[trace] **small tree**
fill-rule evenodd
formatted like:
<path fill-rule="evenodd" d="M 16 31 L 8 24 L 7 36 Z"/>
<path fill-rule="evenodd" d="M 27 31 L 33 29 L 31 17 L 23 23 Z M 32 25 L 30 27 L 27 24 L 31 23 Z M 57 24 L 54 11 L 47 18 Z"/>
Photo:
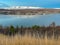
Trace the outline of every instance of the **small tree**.
<path fill-rule="evenodd" d="M 36 25 L 32 26 L 32 29 L 37 29 L 41 27 L 39 26 Z"/>
<path fill-rule="evenodd" d="M 9 30 L 10 34 L 14 34 L 15 32 L 14 26 L 11 25 L 10 28 L 10 32 Z"/>

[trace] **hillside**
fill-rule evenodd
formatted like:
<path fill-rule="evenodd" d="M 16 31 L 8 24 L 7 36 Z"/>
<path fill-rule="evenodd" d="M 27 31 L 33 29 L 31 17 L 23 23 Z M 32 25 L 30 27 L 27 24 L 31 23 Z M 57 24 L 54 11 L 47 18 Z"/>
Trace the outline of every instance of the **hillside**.
<path fill-rule="evenodd" d="M 42 15 L 55 13 L 60 13 L 60 9 L 58 8 L 54 8 L 50 9 L 38 7 L 12 7 L 8 8 L 0 9 L 0 14 L 3 14 L 10 15 L 8 14 L 13 15 Z"/>

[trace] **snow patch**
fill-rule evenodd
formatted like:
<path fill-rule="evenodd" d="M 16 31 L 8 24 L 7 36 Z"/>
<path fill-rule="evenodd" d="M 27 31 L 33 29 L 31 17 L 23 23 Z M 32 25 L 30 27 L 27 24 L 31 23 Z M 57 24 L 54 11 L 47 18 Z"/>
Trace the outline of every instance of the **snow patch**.
<path fill-rule="evenodd" d="M 45 9 L 41 7 L 36 7 L 28 6 L 11 6 L 13 7 L 8 7 L 3 9 Z"/>

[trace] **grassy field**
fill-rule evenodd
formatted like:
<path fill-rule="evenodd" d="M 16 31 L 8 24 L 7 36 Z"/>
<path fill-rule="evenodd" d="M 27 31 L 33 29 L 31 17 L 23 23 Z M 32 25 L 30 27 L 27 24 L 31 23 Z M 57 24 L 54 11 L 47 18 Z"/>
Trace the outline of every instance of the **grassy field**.
<path fill-rule="evenodd" d="M 46 35 L 44 39 L 38 37 L 38 38 L 33 37 L 35 36 L 31 37 L 30 35 L 28 36 L 29 35 L 22 36 L 18 35 L 12 36 L 8 36 L 1 34 L 0 35 L 0 45 L 60 45 L 60 39 L 56 40 L 53 38 L 49 39 L 48 40 Z"/>

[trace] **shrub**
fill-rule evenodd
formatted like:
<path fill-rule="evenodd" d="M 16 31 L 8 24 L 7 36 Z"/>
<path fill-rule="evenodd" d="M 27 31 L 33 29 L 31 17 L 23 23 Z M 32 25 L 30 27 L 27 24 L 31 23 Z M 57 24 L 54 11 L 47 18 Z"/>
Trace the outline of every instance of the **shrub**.
<path fill-rule="evenodd" d="M 10 34 L 14 34 L 15 33 L 15 29 L 14 26 L 11 25 L 10 28 L 10 32 L 9 30 Z"/>

